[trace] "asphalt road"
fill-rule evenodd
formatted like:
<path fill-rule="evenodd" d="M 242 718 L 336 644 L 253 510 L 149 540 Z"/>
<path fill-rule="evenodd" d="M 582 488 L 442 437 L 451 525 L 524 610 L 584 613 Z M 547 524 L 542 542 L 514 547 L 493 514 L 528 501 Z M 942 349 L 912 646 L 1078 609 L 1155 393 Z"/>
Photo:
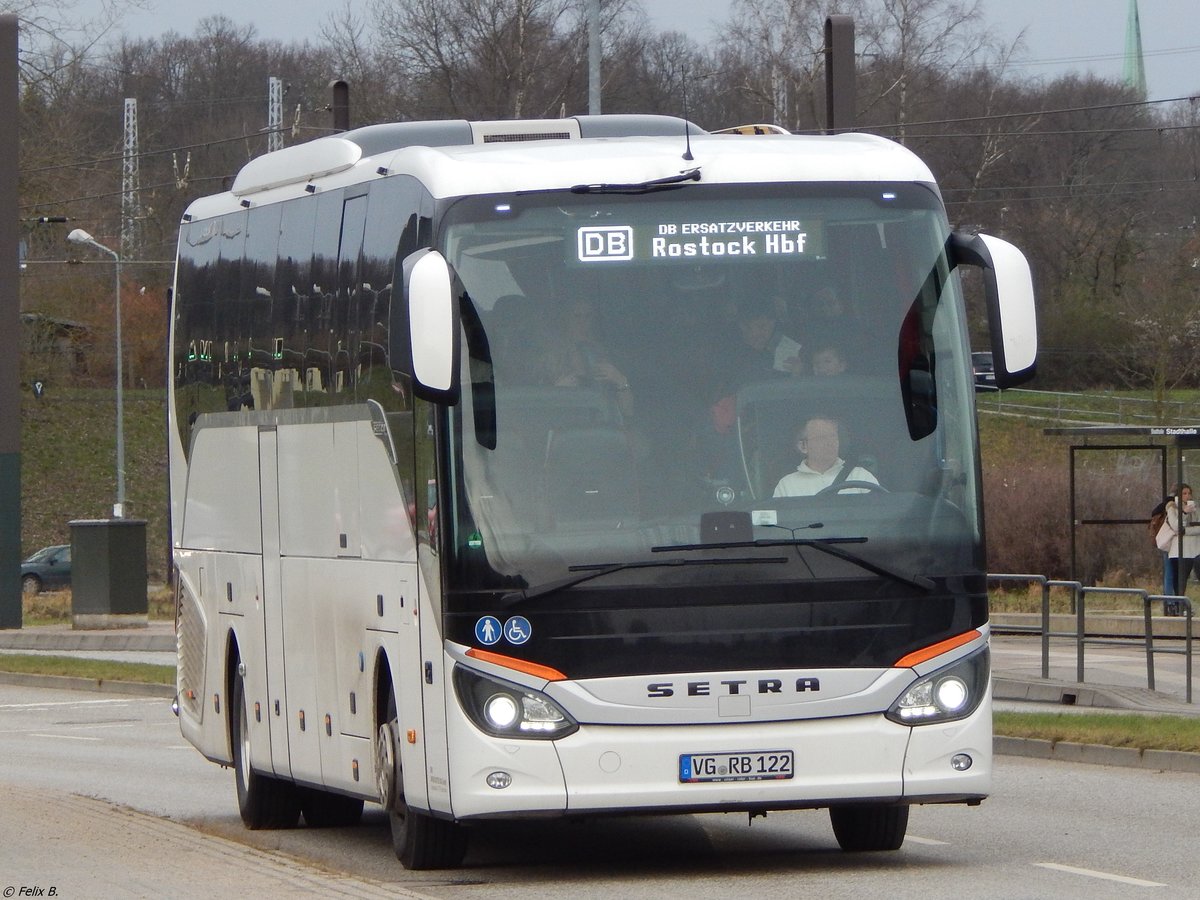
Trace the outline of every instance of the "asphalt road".
<path fill-rule="evenodd" d="M 464 868 L 451 872 L 409 873 L 393 859 L 385 816 L 371 805 L 361 825 L 349 829 L 246 832 L 237 819 L 232 774 L 204 760 L 182 740 L 165 700 L 0 685 L 0 895 L 39 888 L 60 897 L 393 896 L 451 898 L 675 898 L 809 896 L 825 898 L 1057 897 L 1127 897 L 1167 890 L 1178 896 L 1195 891 L 1196 864 L 1185 837 L 1200 830 L 1196 775 L 997 757 L 994 795 L 980 807 L 921 807 L 913 810 L 907 842 L 896 854 L 851 855 L 838 851 L 824 811 L 777 813 L 749 823 L 744 814 L 610 819 L 577 824 L 550 821 L 477 827 Z"/>

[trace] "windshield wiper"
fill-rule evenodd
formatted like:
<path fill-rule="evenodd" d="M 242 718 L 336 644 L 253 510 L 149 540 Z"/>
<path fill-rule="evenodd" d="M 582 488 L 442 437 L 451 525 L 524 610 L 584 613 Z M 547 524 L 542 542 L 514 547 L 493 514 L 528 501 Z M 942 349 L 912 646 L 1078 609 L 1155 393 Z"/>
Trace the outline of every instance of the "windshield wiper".
<path fill-rule="evenodd" d="M 907 585 L 929 591 L 935 589 L 936 584 L 925 575 L 900 573 L 835 545 L 852 543 L 859 544 L 868 542 L 866 537 L 821 538 L 813 539 L 792 537 L 785 539 L 761 539 L 750 541 L 738 541 L 660 546 L 651 548 L 651 552 L 694 551 L 704 550 L 769 547 L 810 547 L 858 566 L 866 570 Z"/>
<path fill-rule="evenodd" d="M 669 559 L 614 563 L 606 563 L 569 566 L 567 570 L 576 574 L 536 586 L 505 594 L 500 601 L 505 604 L 535 599 L 549 595 L 595 578 L 621 571 L 643 568 L 655 568 L 685 566 L 729 565 L 771 563 L 782 564 L 787 563 L 787 557 L 739 557 L 735 558 Z"/>
<path fill-rule="evenodd" d="M 678 185 L 687 181 L 701 181 L 700 169 L 697 167 L 678 174 L 639 183 L 617 184 L 608 184 L 604 183 L 575 185 L 570 188 L 571 193 L 586 194 L 592 193 L 611 194 L 632 194 L 645 193 Z"/>

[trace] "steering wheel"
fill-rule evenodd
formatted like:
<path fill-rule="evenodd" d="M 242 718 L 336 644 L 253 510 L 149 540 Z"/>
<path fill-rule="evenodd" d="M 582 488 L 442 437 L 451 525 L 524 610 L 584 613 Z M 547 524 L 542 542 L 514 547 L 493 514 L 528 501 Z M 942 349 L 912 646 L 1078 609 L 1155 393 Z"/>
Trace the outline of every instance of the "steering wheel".
<path fill-rule="evenodd" d="M 817 492 L 816 496 L 831 494 L 839 494 L 845 492 L 890 493 L 887 489 L 878 483 L 862 480 L 848 480 L 830 485 Z"/>

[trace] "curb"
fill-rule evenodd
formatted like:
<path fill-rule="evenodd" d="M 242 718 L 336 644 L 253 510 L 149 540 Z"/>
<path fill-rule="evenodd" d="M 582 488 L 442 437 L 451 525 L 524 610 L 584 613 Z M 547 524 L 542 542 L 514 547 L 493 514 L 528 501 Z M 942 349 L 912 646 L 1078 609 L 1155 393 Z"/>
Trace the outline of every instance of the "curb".
<path fill-rule="evenodd" d="M 14 632 L 0 633 L 0 648 L 14 650 L 83 651 L 108 651 L 177 652 L 175 635 L 150 632 L 132 633 L 128 631 L 105 633 L 101 631 L 79 631 L 39 632 L 32 630 L 24 632 Z"/>
<path fill-rule="evenodd" d="M 1069 762 L 1195 774 L 1200 774 L 1200 753 L 1119 747 L 1001 736 L 995 736 L 993 740 L 994 753 L 1000 755 Z"/>
<path fill-rule="evenodd" d="M 1200 717 L 1200 705 L 1188 704 L 1156 692 L 1141 688 L 1099 685 L 1038 679 L 1028 679 L 997 673 L 993 677 L 993 699 L 1050 704 L 1058 706 L 1137 711 L 1147 713 L 1188 717 Z"/>
<path fill-rule="evenodd" d="M 50 688 L 64 690 L 99 692 L 172 699 L 176 696 L 176 688 L 172 685 L 102 680 L 70 676 L 46 675 L 0 672 L 0 684 L 30 687 Z"/>
<path fill-rule="evenodd" d="M 1122 708 L 1123 704 L 1115 701 L 1108 690 L 1084 684 L 1066 685 L 1049 681 L 1023 681 L 996 675 L 993 682 L 993 698 L 999 700 L 1009 700 L 1071 706 L 1116 709 Z"/>

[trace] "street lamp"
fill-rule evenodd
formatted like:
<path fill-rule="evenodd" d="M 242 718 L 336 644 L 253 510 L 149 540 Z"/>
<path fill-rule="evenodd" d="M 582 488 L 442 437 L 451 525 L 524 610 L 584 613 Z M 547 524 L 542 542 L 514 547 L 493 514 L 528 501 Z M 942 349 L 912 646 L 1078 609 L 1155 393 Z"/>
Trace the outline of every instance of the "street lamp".
<path fill-rule="evenodd" d="M 122 331 L 121 326 L 121 259 L 116 251 L 96 241 L 89 233 L 82 229 L 74 229 L 66 236 L 69 242 L 89 245 L 112 256 L 115 266 L 116 367 L 116 464 L 117 486 L 116 502 L 113 507 L 113 517 L 119 519 L 124 518 L 125 510 L 125 479 L 123 407 Z"/>

